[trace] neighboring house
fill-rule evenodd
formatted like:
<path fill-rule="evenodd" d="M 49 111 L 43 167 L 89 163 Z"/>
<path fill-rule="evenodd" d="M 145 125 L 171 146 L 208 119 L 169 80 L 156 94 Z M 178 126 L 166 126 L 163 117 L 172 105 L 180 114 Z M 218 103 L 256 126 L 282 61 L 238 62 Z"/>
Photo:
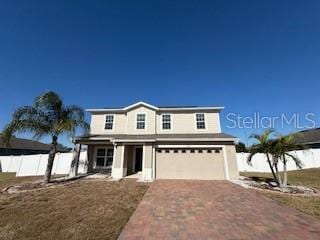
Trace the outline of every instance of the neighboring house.
<path fill-rule="evenodd" d="M 235 137 L 221 132 L 220 121 L 220 111 L 224 108 L 220 107 L 158 107 L 142 102 L 123 108 L 87 109 L 92 114 L 90 135 L 75 138 L 76 143 L 88 145 L 88 172 L 111 170 L 111 177 L 118 179 L 141 171 L 142 180 L 163 179 L 234 179 L 238 177 L 238 173 L 235 149 Z"/>
<path fill-rule="evenodd" d="M 0 135 L 0 156 L 17 155 L 22 155 L 41 154 L 45 154 L 49 153 L 50 149 L 50 145 L 49 144 L 41 143 L 42 142 L 32 140 L 13 137 L 10 142 L 10 146 L 6 146 L 2 140 L 1 137 L 1 133 Z M 66 148 L 62 146 L 58 146 L 58 152 L 70 152 L 71 149 Z"/>
<path fill-rule="evenodd" d="M 312 128 L 314 129 L 309 129 L 298 132 L 297 137 L 297 142 L 306 146 L 310 148 L 320 148 L 320 128 Z"/>

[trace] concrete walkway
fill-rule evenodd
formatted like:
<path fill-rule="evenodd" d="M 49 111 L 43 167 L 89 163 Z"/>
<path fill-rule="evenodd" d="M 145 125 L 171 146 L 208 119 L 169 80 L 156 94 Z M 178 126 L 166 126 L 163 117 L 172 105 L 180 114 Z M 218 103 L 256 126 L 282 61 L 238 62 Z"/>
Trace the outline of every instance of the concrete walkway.
<path fill-rule="evenodd" d="M 157 180 L 151 186 L 121 234 L 119 239 L 228 239 L 296 239 L 311 240 L 320 239 L 320 221 L 268 198 L 253 190 L 245 189 L 226 181 L 203 181 Z"/>

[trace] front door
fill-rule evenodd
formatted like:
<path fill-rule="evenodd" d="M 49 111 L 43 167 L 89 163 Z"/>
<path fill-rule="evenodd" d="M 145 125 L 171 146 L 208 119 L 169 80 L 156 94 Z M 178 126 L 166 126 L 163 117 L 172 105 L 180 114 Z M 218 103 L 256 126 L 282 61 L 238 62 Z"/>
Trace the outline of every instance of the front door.
<path fill-rule="evenodd" d="M 143 171 L 142 170 L 142 163 L 143 149 L 141 148 L 136 148 L 135 153 L 135 172 Z"/>

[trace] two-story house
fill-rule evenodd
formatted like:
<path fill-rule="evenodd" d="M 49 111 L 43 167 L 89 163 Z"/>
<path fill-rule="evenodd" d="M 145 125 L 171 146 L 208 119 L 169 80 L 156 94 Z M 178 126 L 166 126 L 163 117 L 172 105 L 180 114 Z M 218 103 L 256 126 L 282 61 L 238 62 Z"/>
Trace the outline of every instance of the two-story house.
<path fill-rule="evenodd" d="M 196 107 L 192 106 L 170 107 L 158 107 L 142 102 L 124 108 L 94 109 L 88 109 L 92 116 L 90 134 L 76 139 L 77 143 L 88 145 L 88 172 L 102 171 L 110 169 L 112 178 L 119 179 L 132 174 L 140 173 L 142 180 L 163 179 L 232 179 L 238 178 L 238 173 L 234 143 L 236 138 L 221 132 L 220 121 L 220 112 L 223 107 Z"/>

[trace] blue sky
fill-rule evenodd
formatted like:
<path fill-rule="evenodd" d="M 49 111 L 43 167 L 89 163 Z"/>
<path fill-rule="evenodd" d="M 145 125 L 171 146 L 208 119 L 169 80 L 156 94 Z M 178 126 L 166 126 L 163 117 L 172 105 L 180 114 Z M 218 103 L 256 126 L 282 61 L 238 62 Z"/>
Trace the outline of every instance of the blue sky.
<path fill-rule="evenodd" d="M 226 127 L 230 123 L 226 117 L 229 112 L 248 117 L 259 111 L 262 116 L 280 116 L 281 112 L 288 115 L 296 113 L 303 117 L 305 113 L 313 112 L 317 127 L 320 120 L 320 109 L 318 103 L 320 83 L 320 1 L 134 1 L 30 1 L 1 1 L 0 16 L 0 86 L 1 92 L 0 125 L 1 129 L 10 119 L 12 112 L 19 106 L 31 104 L 35 96 L 47 90 L 57 91 L 68 104 L 74 103 L 86 108 L 110 106 L 125 106 L 141 100 L 156 105 L 221 105 L 226 107 L 222 115 L 223 131 L 240 137 L 245 142 L 245 136 L 262 130 L 257 128 L 245 129 L 238 128 L 230 129 Z M 293 126 L 277 127 L 278 132 L 286 133 L 297 130 Z M 67 138 L 63 138 L 62 142 L 69 145 Z"/>

